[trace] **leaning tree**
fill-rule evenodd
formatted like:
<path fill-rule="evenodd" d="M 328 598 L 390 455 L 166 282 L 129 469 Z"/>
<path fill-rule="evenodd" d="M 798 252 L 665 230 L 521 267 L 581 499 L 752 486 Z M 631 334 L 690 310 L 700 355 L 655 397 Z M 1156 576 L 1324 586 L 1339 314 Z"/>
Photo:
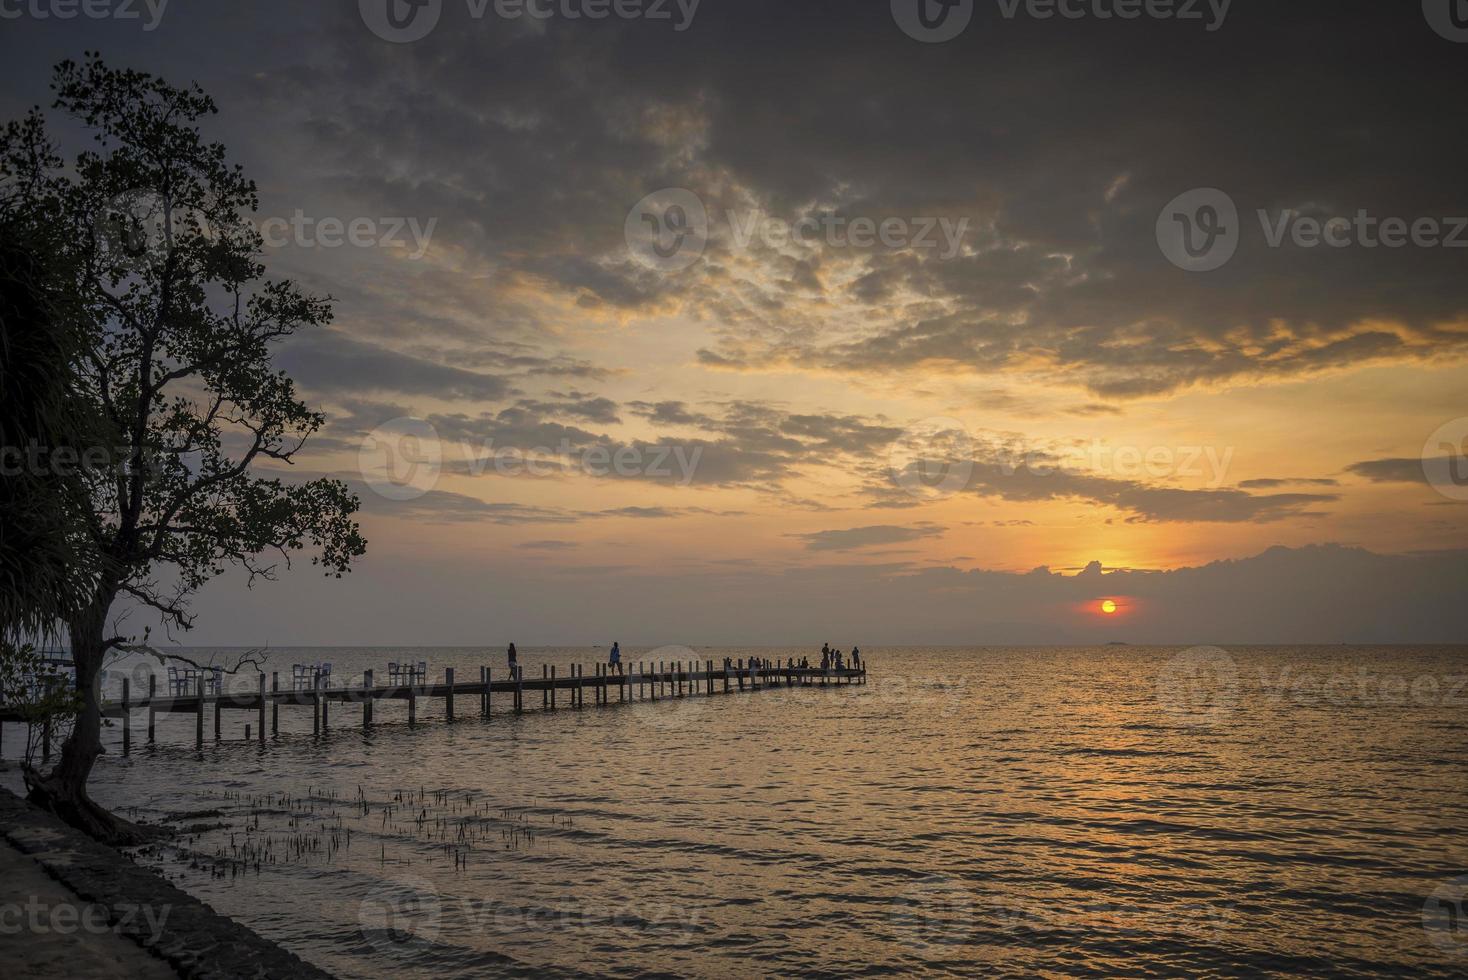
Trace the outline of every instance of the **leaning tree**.
<path fill-rule="evenodd" d="M 192 626 L 187 598 L 208 580 L 237 565 L 253 579 L 273 577 L 277 562 L 309 547 L 313 562 L 339 578 L 366 548 L 353 515 L 360 504 L 340 480 L 285 478 L 285 465 L 325 420 L 299 400 L 289 377 L 271 367 L 271 345 L 298 330 L 330 320 L 330 300 L 310 296 L 291 282 L 265 279 L 261 240 L 244 218 L 258 206 L 255 185 L 226 160 L 224 146 L 203 139 L 196 122 L 218 110 L 198 85 L 181 90 L 142 72 L 112 69 L 91 53 L 83 64 L 63 61 L 54 72 L 55 105 L 95 141 L 66 166 L 49 136 L 39 107 L 0 133 L 0 212 L 47 243 L 46 268 L 64 274 L 65 312 L 79 332 L 70 395 L 84 417 L 98 419 L 99 438 L 85 449 L 26 462 L 80 490 L 86 502 L 64 530 L 85 587 L 81 601 L 62 615 L 75 665 L 78 716 L 53 770 L 25 772 L 29 798 L 102 840 L 138 840 L 142 832 L 90 800 L 87 781 L 101 747 L 98 675 L 107 655 L 136 645 L 114 627 L 120 608 L 150 607 L 170 629 Z"/>

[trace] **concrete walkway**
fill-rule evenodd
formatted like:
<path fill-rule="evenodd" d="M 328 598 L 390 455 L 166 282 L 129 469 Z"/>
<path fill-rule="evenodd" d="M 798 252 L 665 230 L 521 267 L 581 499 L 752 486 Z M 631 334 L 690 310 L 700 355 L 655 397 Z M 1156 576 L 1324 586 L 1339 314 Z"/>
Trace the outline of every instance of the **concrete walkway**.
<path fill-rule="evenodd" d="M 142 980 L 176 980 L 178 974 L 167 964 L 112 928 L 106 910 L 83 901 L 47 874 L 38 863 L 0 837 L 0 962 L 8 976 L 32 978 L 138 978 Z"/>
<path fill-rule="evenodd" d="M 91 840 L 5 790 L 0 792 L 0 905 L 0 975 L 26 977 L 181 977 L 196 980 L 330 980 L 328 975 L 216 911 L 115 850 Z M 126 967 L 119 968 L 117 957 L 131 957 Z"/>

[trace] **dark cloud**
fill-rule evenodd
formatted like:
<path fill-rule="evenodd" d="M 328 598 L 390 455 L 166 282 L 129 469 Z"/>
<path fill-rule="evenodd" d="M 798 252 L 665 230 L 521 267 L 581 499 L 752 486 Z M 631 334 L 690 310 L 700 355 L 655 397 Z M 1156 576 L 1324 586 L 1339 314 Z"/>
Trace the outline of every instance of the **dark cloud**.
<path fill-rule="evenodd" d="M 883 525 L 831 530 L 794 535 L 805 542 L 808 549 L 814 551 L 843 551 L 912 541 L 943 536 L 946 528 L 928 524 L 910 526 Z"/>
<path fill-rule="evenodd" d="M 1264 489 L 1276 489 L 1286 486 L 1313 486 L 1332 487 L 1339 486 L 1339 481 L 1333 478 L 1257 478 L 1239 482 L 1239 488 L 1247 490 Z"/>
<path fill-rule="evenodd" d="M 504 378 L 466 370 L 425 360 L 350 338 L 336 330 L 323 330 L 298 336 L 282 349 L 276 359 L 278 365 L 304 386 L 318 392 L 359 394 L 376 391 L 396 392 L 443 398 L 498 400 L 510 392 L 510 386 Z"/>

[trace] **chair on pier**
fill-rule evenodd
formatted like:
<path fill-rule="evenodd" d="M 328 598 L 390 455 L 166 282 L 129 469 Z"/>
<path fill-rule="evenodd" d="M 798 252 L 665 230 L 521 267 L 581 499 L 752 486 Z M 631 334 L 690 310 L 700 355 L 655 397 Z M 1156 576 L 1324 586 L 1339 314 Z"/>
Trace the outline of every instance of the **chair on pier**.
<path fill-rule="evenodd" d="M 399 663 L 390 661 L 387 665 L 388 683 L 392 686 L 399 686 L 402 682 L 402 677 Z"/>
<path fill-rule="evenodd" d="M 427 670 L 427 661 L 419 661 L 416 670 L 414 673 L 414 683 L 421 685 L 426 684 Z"/>
<path fill-rule="evenodd" d="M 332 670 L 333 664 L 329 661 L 318 664 L 317 671 L 323 687 L 331 687 L 331 682 Z"/>

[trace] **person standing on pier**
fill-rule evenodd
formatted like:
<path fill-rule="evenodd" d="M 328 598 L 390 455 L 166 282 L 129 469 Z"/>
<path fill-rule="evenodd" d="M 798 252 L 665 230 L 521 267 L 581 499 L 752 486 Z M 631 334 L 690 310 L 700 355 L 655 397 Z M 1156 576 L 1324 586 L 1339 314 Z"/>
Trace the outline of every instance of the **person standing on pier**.
<path fill-rule="evenodd" d="M 519 670 L 517 652 L 515 644 L 511 642 L 508 648 L 507 658 L 511 681 L 517 679 Z"/>
<path fill-rule="evenodd" d="M 620 647 L 618 642 L 614 641 L 609 654 L 609 666 L 616 671 L 619 675 L 622 674 L 621 657 Z"/>
<path fill-rule="evenodd" d="M 859 648 L 854 646 L 851 652 L 851 666 L 853 670 L 861 670 L 861 661 Z"/>

